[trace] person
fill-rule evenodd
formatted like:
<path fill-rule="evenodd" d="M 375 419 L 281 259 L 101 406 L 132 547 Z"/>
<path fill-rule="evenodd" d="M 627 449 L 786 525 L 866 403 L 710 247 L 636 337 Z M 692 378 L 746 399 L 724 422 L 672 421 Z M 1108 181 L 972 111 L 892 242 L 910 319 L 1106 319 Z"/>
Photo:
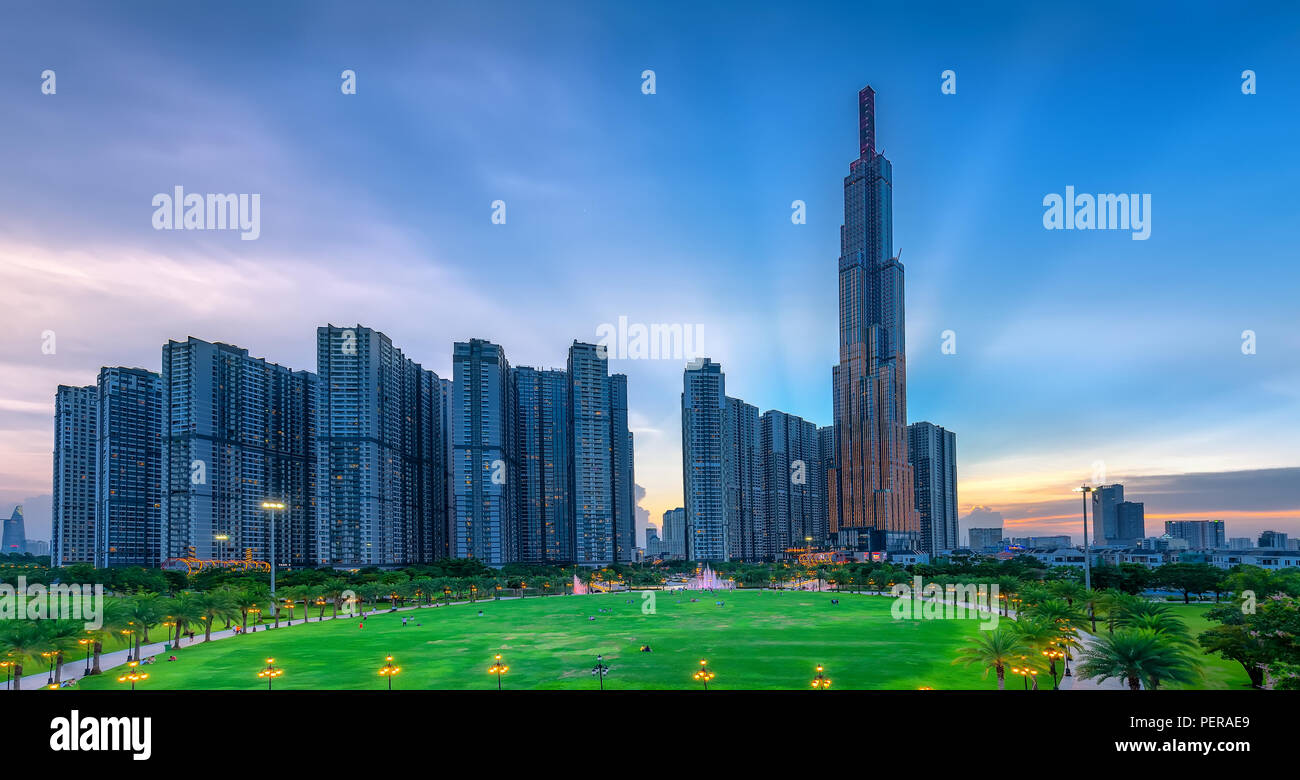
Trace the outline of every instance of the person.
<path fill-rule="evenodd" d="M 484 612 L 481 610 L 478 611 L 478 616 L 483 616 Z"/>
<path fill-rule="evenodd" d="M 171 661 L 176 661 L 177 659 L 176 655 L 172 655 L 166 660 Z"/>
<path fill-rule="evenodd" d="M 407 623 L 407 619 L 406 617 L 402 617 L 402 626 L 406 628 Z"/>

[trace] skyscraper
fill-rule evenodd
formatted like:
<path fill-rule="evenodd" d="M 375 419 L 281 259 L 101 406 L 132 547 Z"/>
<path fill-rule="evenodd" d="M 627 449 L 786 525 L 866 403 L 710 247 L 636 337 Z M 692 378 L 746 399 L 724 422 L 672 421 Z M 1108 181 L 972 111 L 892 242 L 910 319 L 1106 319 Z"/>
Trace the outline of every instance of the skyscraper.
<path fill-rule="evenodd" d="M 3 531 L 0 535 L 0 554 L 12 555 L 25 553 L 27 548 L 23 510 L 22 505 L 16 505 L 9 519 L 4 520 Z"/>
<path fill-rule="evenodd" d="M 562 370 L 542 370 L 521 366 L 513 369 L 517 407 L 516 417 L 519 470 L 519 561 L 532 564 L 572 562 L 573 558 L 573 529 L 569 497 L 571 454 L 567 372 Z"/>
<path fill-rule="evenodd" d="M 1116 523 L 1115 538 L 1108 538 L 1109 544 L 1134 545 L 1146 537 L 1145 529 L 1144 508 L 1143 502 L 1121 501 L 1115 505 Z"/>
<path fill-rule="evenodd" d="M 472 339 L 467 342 L 456 342 L 453 349 L 453 398 L 451 411 L 455 482 L 455 515 L 453 548 L 455 557 L 480 559 L 488 565 L 500 565 L 518 560 L 517 489 L 511 482 L 519 477 L 514 416 L 516 405 L 510 367 L 501 346 L 482 339 Z"/>
<path fill-rule="evenodd" d="M 662 514 L 662 550 L 665 557 L 681 559 L 687 558 L 687 532 L 686 511 L 684 507 L 667 510 Z"/>
<path fill-rule="evenodd" d="M 1111 544 L 1110 539 L 1119 539 L 1117 505 L 1124 500 L 1123 484 L 1099 485 L 1092 490 L 1092 497 L 1093 543 L 1099 545 Z"/>
<path fill-rule="evenodd" d="M 97 388 L 96 456 L 97 460 L 96 491 L 97 563 L 101 566 L 157 566 L 163 561 L 162 536 L 162 388 L 161 375 L 139 368 L 105 367 L 99 372 Z"/>
<path fill-rule="evenodd" d="M 95 519 L 97 458 L 98 386 L 73 386 L 59 385 L 56 392 L 53 469 L 51 565 L 64 566 L 75 563 L 97 564 L 98 537 Z"/>
<path fill-rule="evenodd" d="M 909 444 L 909 458 L 912 464 L 915 482 L 916 505 L 920 519 L 920 550 L 933 555 L 942 550 L 952 550 L 959 547 L 955 433 L 928 422 L 917 422 L 908 426 Z"/>
<path fill-rule="evenodd" d="M 613 427 L 611 423 L 611 381 L 603 348 L 593 344 L 574 341 L 569 350 L 568 363 L 570 418 L 572 429 L 573 468 L 571 473 L 575 563 L 591 565 L 605 565 L 616 561 L 615 490 Z"/>
<path fill-rule="evenodd" d="M 904 286 L 904 269 L 892 245 L 892 165 L 875 147 L 875 93 L 868 85 L 858 95 L 860 153 L 844 180 L 844 215 L 839 263 L 839 363 L 833 370 L 836 459 L 830 480 L 830 530 L 839 546 L 876 550 L 914 547 L 919 531 L 919 517 L 914 506 L 913 475 L 907 453 Z"/>
<path fill-rule="evenodd" d="M 275 516 L 276 564 L 280 566 L 310 565 L 316 563 L 314 421 L 317 375 L 291 369 L 250 356 L 245 348 L 190 337 L 184 342 L 170 341 L 162 348 L 163 494 L 161 544 L 164 557 L 183 557 L 192 552 L 202 559 L 245 557 L 270 561 L 271 518 L 261 505 L 268 498 L 288 505 Z"/>
<path fill-rule="evenodd" d="M 787 557 L 792 548 L 820 547 L 826 543 L 826 515 L 822 487 L 825 483 L 821 455 L 821 436 L 816 425 L 797 416 L 774 410 L 763 413 L 760 423 L 760 445 L 763 465 L 762 510 L 762 525 L 764 529 L 764 545 L 754 559 L 777 560 Z"/>
<path fill-rule="evenodd" d="M 726 405 L 725 380 L 720 365 L 706 358 L 701 358 L 688 365 L 684 372 L 684 389 L 681 397 L 683 476 L 687 541 L 685 555 L 690 559 L 700 561 L 724 561 L 728 559 L 730 544 L 725 511 L 723 448 Z"/>
<path fill-rule="evenodd" d="M 629 429 L 628 410 L 627 377 L 623 374 L 610 375 L 610 428 L 613 517 L 615 540 L 614 561 L 624 563 L 633 561 L 635 553 L 635 500 L 633 436 Z"/>
<path fill-rule="evenodd" d="M 724 508 L 729 557 L 734 560 L 759 560 L 771 555 L 768 534 L 763 522 L 763 462 L 760 438 L 760 419 L 757 407 L 733 397 L 726 397 L 723 424 L 722 474 L 724 495 Z"/>
<path fill-rule="evenodd" d="M 330 324 L 317 328 L 317 361 L 319 387 L 315 421 L 318 525 L 317 548 L 321 562 L 338 565 L 397 565 L 429 562 L 445 554 L 447 529 L 445 472 L 446 440 L 444 386 L 440 377 L 404 355 L 383 332 L 359 325 L 343 327 Z"/>

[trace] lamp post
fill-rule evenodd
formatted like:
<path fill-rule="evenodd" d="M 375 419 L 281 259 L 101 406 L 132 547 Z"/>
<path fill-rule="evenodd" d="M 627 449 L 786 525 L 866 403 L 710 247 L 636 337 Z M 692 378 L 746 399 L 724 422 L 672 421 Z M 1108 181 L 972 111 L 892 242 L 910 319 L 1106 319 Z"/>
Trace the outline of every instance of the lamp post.
<path fill-rule="evenodd" d="M 14 665 L 14 662 L 5 660 L 7 661 L 0 661 L 0 667 L 5 668 L 6 677 L 6 681 L 5 685 L 6 691 L 10 690 L 11 669 Z"/>
<path fill-rule="evenodd" d="M 509 667 L 502 663 L 502 657 L 499 653 L 494 656 L 494 663 L 489 667 L 488 672 L 497 676 L 498 686 L 498 691 L 502 690 L 502 675 L 508 671 Z"/>
<path fill-rule="evenodd" d="M 714 679 L 715 675 L 707 666 L 707 660 L 700 660 L 700 669 L 694 673 L 693 678 L 702 683 L 705 691 L 708 691 L 708 682 Z"/>
<path fill-rule="evenodd" d="M 91 672 L 91 653 L 95 640 L 92 636 L 88 636 L 78 640 L 78 643 L 86 647 L 86 664 L 83 676 L 90 676 Z"/>
<path fill-rule="evenodd" d="M 214 535 L 215 542 L 216 540 L 218 544 L 218 557 L 219 561 L 224 561 L 225 544 L 229 539 L 229 534 L 221 533 Z"/>
<path fill-rule="evenodd" d="M 816 674 L 811 683 L 812 688 L 820 690 L 828 690 L 831 686 L 831 680 L 824 675 L 824 667 L 819 664 L 816 668 Z"/>
<path fill-rule="evenodd" d="M 603 663 L 603 656 L 598 654 L 597 657 L 597 664 L 593 667 L 592 672 L 593 676 L 597 676 L 600 681 L 600 690 L 603 690 L 603 678 L 609 671 L 609 667 Z"/>
<path fill-rule="evenodd" d="M 129 682 L 131 686 L 130 690 L 134 692 L 136 682 L 148 678 L 148 674 L 137 670 L 139 663 L 138 661 L 130 661 L 127 663 L 128 669 L 127 673 L 119 677 L 117 681 L 125 683 Z"/>
<path fill-rule="evenodd" d="M 386 677 L 388 682 L 388 690 L 392 691 L 392 683 L 393 677 L 401 671 L 401 668 L 393 664 L 393 657 L 388 655 L 384 666 L 379 669 L 379 674 Z"/>
<path fill-rule="evenodd" d="M 1081 492 L 1083 500 L 1083 527 L 1085 562 L 1084 568 L 1085 576 L 1085 589 L 1091 590 L 1090 563 L 1090 545 L 1088 535 L 1088 522 L 1087 515 L 1088 497 L 1094 488 L 1085 484 L 1078 489 Z"/>
<path fill-rule="evenodd" d="M 270 590 L 273 612 L 276 618 L 278 628 L 278 605 L 275 599 L 277 559 L 276 550 L 276 532 L 275 528 L 276 512 L 284 510 L 287 506 L 281 501 L 264 500 L 261 505 L 263 509 L 269 511 L 270 523 Z"/>
<path fill-rule="evenodd" d="M 272 690 L 272 680 L 283 675 L 284 671 L 282 668 L 274 666 L 274 658 L 266 658 L 267 667 L 258 672 L 258 677 L 267 679 L 268 686 L 268 691 Z"/>

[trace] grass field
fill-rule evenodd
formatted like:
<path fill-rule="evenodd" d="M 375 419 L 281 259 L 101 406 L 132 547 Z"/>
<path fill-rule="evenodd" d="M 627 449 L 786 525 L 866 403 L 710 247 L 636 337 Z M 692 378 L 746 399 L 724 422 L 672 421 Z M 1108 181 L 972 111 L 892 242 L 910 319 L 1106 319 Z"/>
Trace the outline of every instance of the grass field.
<path fill-rule="evenodd" d="M 401 668 L 394 689 L 491 689 L 497 680 L 486 672 L 496 652 L 510 668 L 502 683 L 508 689 L 592 689 L 599 684 L 590 672 L 600 653 L 611 670 L 604 683 L 610 689 L 686 689 L 700 686 L 691 678 L 701 658 L 708 659 L 715 689 L 807 689 L 817 663 L 823 663 L 835 689 L 995 689 L 994 676 L 984 677 L 980 668 L 952 664 L 958 648 L 979 630 L 977 620 L 895 621 L 890 614 L 892 599 L 874 596 L 786 591 L 741 591 L 723 594 L 658 592 L 655 614 L 642 614 L 640 593 L 505 600 L 378 614 L 366 619 L 363 630 L 356 619 L 329 620 L 190 646 L 176 652 L 179 661 L 151 664 L 141 689 L 265 689 L 257 674 L 269 655 L 286 673 L 274 681 L 276 689 L 381 689 L 387 682 L 377 672 L 389 652 Z M 1247 676 L 1238 664 L 1205 655 L 1205 688 L 1248 688 Z M 1171 605 L 1196 634 L 1211 624 L 1202 616 L 1210 605 Z M 114 672 L 82 681 L 83 689 L 121 689 Z M 648 643 L 653 652 L 638 651 Z"/>
<path fill-rule="evenodd" d="M 703 657 L 715 674 L 711 689 L 806 689 L 818 663 L 823 663 L 835 689 L 995 688 L 995 680 L 977 668 L 951 664 L 958 647 L 979 629 L 977 620 L 894 621 L 889 612 L 892 599 L 848 594 L 743 591 L 722 594 L 656 593 L 656 613 L 642 615 L 640 593 L 493 601 L 375 615 L 360 630 L 357 619 L 312 623 L 201 644 L 176 651 L 178 661 L 152 664 L 142 689 L 260 689 L 266 684 L 255 675 L 269 655 L 286 673 L 274 682 L 276 689 L 377 689 L 387 685 L 377 672 L 389 652 L 403 669 L 394 681 L 394 689 L 495 689 L 497 679 L 486 672 L 496 652 L 510 668 L 503 682 L 510 689 L 590 689 L 599 685 L 591 673 L 599 653 L 611 669 L 604 683 L 610 689 L 678 689 L 698 687 L 691 677 Z M 81 682 L 83 689 L 122 689 L 113 673 Z M 401 616 L 413 619 L 405 628 Z M 638 651 L 647 643 L 653 652 Z"/>
<path fill-rule="evenodd" d="M 1198 684 L 1186 686 L 1170 685 L 1170 689 L 1250 689 L 1249 677 L 1238 662 L 1226 660 L 1216 655 L 1203 655 L 1201 659 L 1203 664 L 1204 681 Z M 1188 627 L 1193 637 L 1217 624 L 1204 617 L 1205 612 L 1217 605 L 1210 603 L 1170 604 L 1174 612 Z"/>

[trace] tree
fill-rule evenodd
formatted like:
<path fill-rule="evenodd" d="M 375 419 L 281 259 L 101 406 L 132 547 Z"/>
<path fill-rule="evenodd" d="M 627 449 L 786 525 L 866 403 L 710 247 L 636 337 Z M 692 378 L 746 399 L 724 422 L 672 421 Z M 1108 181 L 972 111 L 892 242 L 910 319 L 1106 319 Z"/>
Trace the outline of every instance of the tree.
<path fill-rule="evenodd" d="M 1101 679 L 1119 678 L 1126 681 L 1130 690 L 1157 689 L 1161 682 L 1190 683 L 1199 678 L 1199 665 L 1184 644 L 1148 629 L 1120 629 L 1111 634 L 1102 636 L 1090 647 L 1084 649 L 1076 672 L 1083 679 Z"/>
<path fill-rule="evenodd" d="M 225 588 L 219 588 L 203 594 L 198 598 L 201 611 L 201 619 L 204 624 L 204 643 L 211 641 L 211 633 L 214 622 L 219 619 L 231 620 L 240 615 L 234 592 Z"/>
<path fill-rule="evenodd" d="M 47 641 L 43 632 L 37 625 L 38 621 L 5 621 L 0 624 L 0 654 L 14 663 L 14 690 L 20 690 L 26 662 L 41 658 L 41 653 L 46 651 Z"/>
<path fill-rule="evenodd" d="M 201 622 L 205 614 L 205 606 L 200 595 L 187 591 L 181 593 L 170 602 L 170 617 L 174 623 L 175 633 L 174 647 L 179 647 L 181 638 L 189 626 Z"/>
<path fill-rule="evenodd" d="M 1194 593 L 1199 595 L 1208 591 L 1216 591 L 1221 588 L 1222 571 L 1212 565 L 1204 563 L 1180 563 L 1166 564 L 1157 568 L 1155 572 L 1153 582 L 1158 585 L 1181 591 L 1186 604 L 1190 602 L 1190 594 Z"/>
<path fill-rule="evenodd" d="M 1029 649 L 1022 637 L 1004 625 L 990 631 L 980 631 L 977 636 L 968 640 L 969 644 L 959 649 L 958 656 L 952 663 L 978 664 L 983 665 L 985 678 L 990 669 L 995 670 L 999 690 L 1005 690 L 1005 667 L 1026 655 Z"/>

